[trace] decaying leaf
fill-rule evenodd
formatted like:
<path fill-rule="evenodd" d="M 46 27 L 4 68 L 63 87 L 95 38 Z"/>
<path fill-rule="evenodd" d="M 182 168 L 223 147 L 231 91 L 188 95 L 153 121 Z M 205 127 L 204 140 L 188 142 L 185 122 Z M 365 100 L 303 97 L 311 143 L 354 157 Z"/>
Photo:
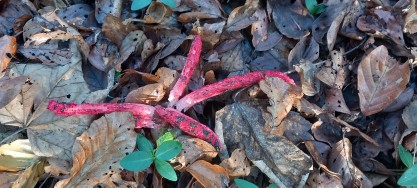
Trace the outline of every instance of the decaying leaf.
<path fill-rule="evenodd" d="M 269 122 L 271 127 L 275 127 L 279 126 L 282 121 L 287 115 L 291 109 L 296 100 L 300 100 L 301 96 L 301 92 L 296 87 L 289 84 L 282 80 L 282 79 L 270 77 L 266 77 L 266 79 L 259 82 L 259 84 L 262 91 L 267 94 L 271 106 L 267 107 L 269 114 L 264 114 L 265 121 Z"/>
<path fill-rule="evenodd" d="M 4 35 L 0 39 L 0 78 L 4 76 L 5 74 L 6 69 L 12 58 L 16 52 L 17 49 L 16 38 L 17 37 Z"/>
<path fill-rule="evenodd" d="M 0 171 L 4 171 L 15 172 L 22 170 L 24 170 L 39 160 L 39 157 L 35 155 L 31 149 L 31 147 L 28 139 L 23 140 L 19 139 L 9 144 L 5 144 L 0 146 Z"/>
<path fill-rule="evenodd" d="M 71 176 L 68 178 L 60 181 L 55 185 L 58 187 L 92 187 L 98 184 L 102 184 L 111 187 L 121 186 L 124 184 L 120 176 L 121 168 L 119 161 L 128 153 L 132 152 L 136 143 L 134 142 L 136 133 L 133 130 L 135 126 L 133 116 L 129 113 L 111 113 L 113 114 L 108 114 L 93 122 L 90 128 L 85 131 L 81 136 L 77 137 L 72 149 L 73 159 L 73 166 L 71 170 Z"/>
<path fill-rule="evenodd" d="M 171 18 L 172 13 L 172 9 L 160 2 L 153 1 L 148 7 L 146 11 L 146 13 L 144 17 L 144 22 L 148 24 L 163 24 L 169 21 L 170 16 Z"/>
<path fill-rule="evenodd" d="M 348 75 L 348 68 L 344 59 L 343 56 L 344 50 L 338 51 L 335 50 L 330 53 L 331 59 L 332 60 L 326 60 L 319 70 L 315 73 L 315 77 L 317 78 L 324 83 L 332 88 L 341 89 L 342 89 L 345 83 L 345 81 Z"/>
<path fill-rule="evenodd" d="M 220 8 L 221 8 L 218 4 L 216 0 L 208 0 L 204 1 L 196 0 L 185 0 L 187 1 L 182 1 L 181 4 L 189 9 L 191 9 L 191 12 L 187 12 L 183 13 L 178 16 L 178 21 L 183 23 L 192 21 L 196 19 L 209 19 L 222 18 L 222 14 Z"/>
<path fill-rule="evenodd" d="M 8 104 L 14 99 L 15 99 L 18 94 L 20 93 L 22 88 L 28 77 L 22 76 L 21 77 L 17 77 L 12 79 L 6 80 L 0 80 L 0 89 L 1 87 L 0 94 L 0 109 L 7 105 Z"/>
<path fill-rule="evenodd" d="M 223 166 L 227 172 L 230 178 L 231 177 L 244 177 L 249 175 L 250 171 L 250 166 L 249 162 L 246 157 L 244 150 L 240 149 L 235 149 L 232 153 L 230 157 L 230 158 L 223 160 L 220 164 L 220 166 Z"/>
<path fill-rule="evenodd" d="M 164 85 L 160 83 L 155 83 L 157 84 L 151 84 L 141 87 L 130 92 L 126 97 L 125 102 L 131 103 L 150 104 L 157 102 L 158 102 L 164 98 L 165 94 L 165 92 Z"/>
<path fill-rule="evenodd" d="M 339 173 L 342 177 L 342 183 L 344 187 L 372 187 L 372 184 L 368 178 L 353 164 L 352 157 L 352 146 L 350 142 L 346 137 L 337 143 L 336 144 L 331 151 L 329 155 L 328 162 L 328 166 L 331 171 Z"/>
<path fill-rule="evenodd" d="M 181 164 L 178 168 L 177 170 L 179 170 L 185 168 L 190 164 L 198 160 L 203 160 L 210 161 L 214 158 L 216 157 L 218 152 L 216 150 L 212 145 L 205 141 L 197 138 L 193 138 L 188 136 L 180 136 L 176 139 L 181 142 L 183 146 L 182 150 L 175 159 L 173 159 L 174 162 L 178 162 Z"/>
<path fill-rule="evenodd" d="M 226 30 L 229 31 L 238 31 L 245 28 L 249 26 L 257 20 L 255 16 L 253 16 L 259 7 L 259 0 L 246 0 L 244 5 L 242 6 L 237 7 L 230 13 L 227 21 Z"/>
<path fill-rule="evenodd" d="M 320 173 L 319 170 L 315 169 L 314 170 L 307 180 L 305 188 L 324 188 L 328 187 L 337 188 L 343 188 L 343 186 L 341 182 L 341 180 L 334 176 L 329 175 L 324 172 Z"/>
<path fill-rule="evenodd" d="M 132 31 L 136 30 L 136 27 L 132 24 L 125 25 L 120 18 L 117 17 L 110 14 L 107 14 L 104 18 L 102 27 L 102 31 L 105 37 L 109 39 L 111 41 L 116 44 L 120 47 L 124 38 Z"/>
<path fill-rule="evenodd" d="M 346 103 L 343 96 L 342 90 L 340 89 L 330 88 L 332 89 L 327 89 L 325 90 L 326 94 L 326 99 L 325 99 L 327 107 L 328 107 L 330 111 L 334 111 L 350 114 L 350 111 L 346 104 Z"/>
<path fill-rule="evenodd" d="M 190 165 L 186 170 L 188 172 L 193 175 L 193 177 L 197 179 L 204 187 L 211 187 L 226 188 L 228 184 L 229 180 L 229 179 L 228 175 L 226 171 L 223 167 L 218 165 L 214 165 L 206 161 L 202 160 L 198 160 Z"/>
<path fill-rule="evenodd" d="M 117 60 L 117 65 L 119 65 L 129 58 L 129 57 L 132 53 L 136 53 L 138 54 L 142 52 L 143 45 L 147 38 L 142 30 L 136 30 L 131 32 L 123 39 L 119 52 L 120 50 L 121 54 L 121 57 Z M 120 72 L 121 67 L 116 67 L 116 70 Z"/>
<path fill-rule="evenodd" d="M 98 23 L 103 23 L 103 21 L 106 16 L 106 15 L 110 14 L 116 17 L 120 17 L 122 11 L 122 7 L 123 1 L 121 0 L 95 0 L 95 5 L 96 3 L 95 10 L 95 17 Z"/>
<path fill-rule="evenodd" d="M 388 55 L 388 51 L 385 46 L 380 46 L 375 49 L 362 60 L 358 68 L 358 86 L 361 110 L 366 115 L 372 115 L 382 110 L 399 96 L 406 86 L 409 81 L 411 71 L 407 63 L 401 64 Z"/>
<path fill-rule="evenodd" d="M 76 137 L 88 126 L 91 121 L 92 116 L 66 117 L 60 117 L 55 115 L 46 109 L 49 100 L 56 99 L 61 101 L 81 103 L 82 101 L 86 100 L 90 92 L 83 78 L 81 68 L 81 60 L 77 63 L 73 63 L 57 67 L 52 67 L 40 64 L 17 64 L 13 66 L 10 72 L 10 77 L 28 76 L 30 78 L 23 87 L 22 92 L 11 102 L 3 108 L 0 109 L 0 122 L 3 124 L 28 128 L 27 133 L 34 153 L 39 156 L 43 156 L 54 157 L 64 159 L 70 159 L 71 153 L 71 148 Z M 103 98 L 95 96 L 93 101 Z"/>
<path fill-rule="evenodd" d="M 283 1 L 279 0 L 268 0 L 268 5 L 272 7 L 273 12 L 272 13 L 274 22 L 279 31 L 284 35 L 290 38 L 300 39 L 309 32 L 309 29 L 313 22 L 313 18 L 308 12 L 308 11 L 303 4 L 301 0 L 292 1 L 288 0 Z"/>
<path fill-rule="evenodd" d="M 415 100 L 409 104 L 404 110 L 402 116 L 402 118 L 404 122 L 407 126 L 408 128 L 412 130 L 416 130 L 417 128 L 417 115 L 416 117 L 417 109 L 417 100 Z"/>
<path fill-rule="evenodd" d="M 46 166 L 46 162 L 45 159 L 39 159 L 29 167 L 24 170 L 18 177 L 13 184 L 12 188 L 19 187 L 32 187 L 32 186 L 37 184 L 40 178 L 44 173 L 44 167 Z"/>
<path fill-rule="evenodd" d="M 309 174 L 309 169 L 312 164 L 311 159 L 292 143 L 284 137 L 273 135 L 268 132 L 265 132 L 265 121 L 262 117 L 262 112 L 256 108 L 248 105 L 237 103 L 227 106 L 216 113 L 216 132 L 222 133 L 226 145 L 230 148 L 237 148 L 238 144 L 243 144 L 248 158 L 250 160 L 275 183 L 279 186 L 289 187 L 293 187 L 298 185 L 303 186 Z"/>
<path fill-rule="evenodd" d="M 288 65 L 287 65 L 291 70 L 293 66 L 303 62 L 303 61 L 307 60 L 311 62 L 314 62 L 319 56 L 319 45 L 311 35 L 307 35 L 309 36 L 304 36 L 295 46 L 295 47 L 291 49 L 290 53 L 288 55 Z"/>
<path fill-rule="evenodd" d="M 280 125 L 271 129 L 271 134 L 275 134 L 281 136 L 283 136 L 295 144 L 298 144 L 302 142 L 314 140 L 313 136 L 310 132 L 311 127 L 311 123 L 301 116 L 299 113 L 290 111 Z M 265 114 L 264 117 L 265 119 Z"/>
<path fill-rule="evenodd" d="M 176 71 L 165 67 L 161 67 L 156 71 L 155 75 L 158 76 L 158 83 L 159 83 L 163 84 L 164 88 L 171 90 L 175 83 L 175 82 L 178 78 L 179 77 L 179 73 Z"/>
<path fill-rule="evenodd" d="M 314 75 L 316 74 L 317 68 L 313 63 L 307 60 L 302 60 L 299 65 L 295 66 L 295 69 L 299 75 L 300 76 L 301 82 L 302 93 L 308 96 L 314 96 L 318 91 L 320 87 L 319 81 L 315 79 Z"/>
<path fill-rule="evenodd" d="M 410 8 L 407 12 L 407 14 L 404 21 L 404 32 L 406 32 L 412 34 L 417 32 L 416 27 L 417 29 L 417 19 L 416 4 L 415 0 L 411 0 L 410 3 Z"/>

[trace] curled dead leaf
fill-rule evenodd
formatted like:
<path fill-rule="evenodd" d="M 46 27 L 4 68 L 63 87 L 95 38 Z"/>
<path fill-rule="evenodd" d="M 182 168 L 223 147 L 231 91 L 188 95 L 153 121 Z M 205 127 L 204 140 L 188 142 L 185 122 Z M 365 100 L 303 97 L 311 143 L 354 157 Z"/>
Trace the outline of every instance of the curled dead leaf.
<path fill-rule="evenodd" d="M 226 188 L 229 182 L 229 178 L 227 173 L 225 169 L 221 166 L 217 165 L 214 165 L 206 161 L 202 160 L 198 160 L 190 165 L 186 170 L 188 172 L 193 175 L 194 178 L 205 187 L 209 187 Z"/>

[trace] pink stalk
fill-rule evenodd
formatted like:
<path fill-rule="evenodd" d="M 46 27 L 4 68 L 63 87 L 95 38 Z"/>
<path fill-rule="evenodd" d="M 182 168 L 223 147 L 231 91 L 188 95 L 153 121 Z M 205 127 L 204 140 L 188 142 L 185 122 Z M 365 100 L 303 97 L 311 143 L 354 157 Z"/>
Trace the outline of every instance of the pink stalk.
<path fill-rule="evenodd" d="M 48 105 L 48 109 L 58 115 L 65 116 L 79 115 L 94 114 L 100 114 L 116 112 L 131 112 L 136 119 L 136 128 L 154 128 L 154 122 L 152 121 L 155 109 L 153 106 L 145 105 L 141 104 L 127 103 L 111 103 L 95 104 L 85 103 L 81 104 L 69 103 L 60 103 L 54 100 L 51 100 Z"/>
<path fill-rule="evenodd" d="M 199 63 L 199 59 L 201 52 L 202 46 L 202 42 L 200 36 L 197 35 L 191 45 L 191 47 L 187 57 L 186 62 L 179 78 L 177 82 L 176 82 L 169 95 L 168 101 L 170 102 L 168 106 L 172 107 L 178 100 L 181 95 L 182 95 L 190 80 L 190 79 Z"/>
<path fill-rule="evenodd" d="M 251 72 L 243 75 L 239 75 L 228 78 L 223 80 L 203 87 L 190 93 L 179 100 L 176 104 L 176 109 L 180 111 L 185 111 L 197 103 L 198 103 L 210 98 L 224 93 L 230 91 L 240 88 L 249 86 L 262 80 L 267 76 L 280 78 L 286 82 L 295 85 L 294 81 L 285 74 L 281 72 L 277 71 L 259 71 L 257 72 Z"/>
<path fill-rule="evenodd" d="M 197 137 L 210 143 L 217 148 L 221 149 L 222 147 L 221 145 L 218 137 L 211 129 L 197 121 L 172 108 L 165 108 L 160 106 L 156 106 L 155 108 L 155 112 L 159 115 L 162 120 L 168 123 L 173 126 L 175 126 L 179 128 L 183 131 L 190 135 Z"/>

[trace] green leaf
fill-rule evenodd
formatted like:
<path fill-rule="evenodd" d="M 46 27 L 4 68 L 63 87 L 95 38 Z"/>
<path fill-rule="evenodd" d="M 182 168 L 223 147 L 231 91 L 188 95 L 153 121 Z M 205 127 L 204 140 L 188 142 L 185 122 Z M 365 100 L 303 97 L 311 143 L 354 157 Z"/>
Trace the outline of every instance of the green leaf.
<path fill-rule="evenodd" d="M 305 3 L 306 7 L 311 14 L 316 11 L 315 8 L 316 10 L 317 1 L 315 0 L 305 0 Z"/>
<path fill-rule="evenodd" d="M 398 185 L 405 186 L 417 186 L 417 164 L 415 165 L 414 165 L 410 168 L 405 171 L 400 178 L 397 183 Z"/>
<path fill-rule="evenodd" d="M 182 148 L 182 144 L 179 142 L 174 140 L 170 140 L 170 141 L 163 142 L 157 149 L 155 153 L 155 157 L 160 160 L 168 160 L 173 158 L 177 156 L 181 150 Z"/>
<path fill-rule="evenodd" d="M 315 15 L 320 14 L 324 12 L 326 10 L 327 6 L 323 4 L 319 4 L 315 6 L 316 10 L 314 14 Z"/>
<path fill-rule="evenodd" d="M 168 6 L 172 9 L 175 9 L 176 7 L 175 0 L 161 0 L 162 3 Z"/>
<path fill-rule="evenodd" d="M 153 160 L 153 155 L 150 153 L 143 151 L 136 151 L 126 156 L 120 161 L 120 165 L 125 169 L 131 171 L 140 171 L 146 169 L 152 164 Z"/>
<path fill-rule="evenodd" d="M 259 187 L 254 184 L 248 181 L 241 179 L 236 179 L 234 180 L 235 182 L 238 186 L 238 188 L 257 188 Z"/>
<path fill-rule="evenodd" d="M 149 153 L 153 153 L 154 146 L 153 145 L 146 137 L 141 134 L 138 134 L 137 139 L 136 137 L 136 141 L 139 151 L 144 151 Z"/>
<path fill-rule="evenodd" d="M 408 168 L 409 168 L 413 166 L 413 158 L 412 154 L 405 149 L 400 143 L 398 146 L 399 155 L 401 160 L 407 167 Z"/>
<path fill-rule="evenodd" d="M 171 181 L 177 181 L 177 176 L 174 169 L 173 168 L 168 162 L 162 160 L 156 159 L 155 160 L 155 165 L 156 169 L 161 176 Z"/>
<path fill-rule="evenodd" d="M 268 188 L 278 188 L 276 184 L 270 184 Z"/>
<path fill-rule="evenodd" d="M 133 0 L 132 4 L 131 5 L 131 10 L 138 10 L 143 8 L 147 6 L 151 3 L 152 0 Z"/>
<path fill-rule="evenodd" d="M 157 147 L 159 147 L 162 143 L 166 141 L 173 140 L 174 138 L 174 137 L 173 133 L 169 132 L 166 132 L 165 134 L 158 138 L 156 142 L 157 142 Z"/>

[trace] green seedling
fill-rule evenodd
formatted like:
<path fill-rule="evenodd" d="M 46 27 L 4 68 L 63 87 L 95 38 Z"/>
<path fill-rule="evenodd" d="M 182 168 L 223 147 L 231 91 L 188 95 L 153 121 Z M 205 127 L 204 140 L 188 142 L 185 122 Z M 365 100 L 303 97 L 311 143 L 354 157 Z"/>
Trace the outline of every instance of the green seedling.
<path fill-rule="evenodd" d="M 305 0 L 305 3 L 306 7 L 308 10 L 310 14 L 315 16 L 322 13 L 326 10 L 326 5 L 322 4 L 323 3 L 318 4 L 317 1 L 318 0 Z"/>
<path fill-rule="evenodd" d="M 133 0 L 132 4 L 131 5 L 131 10 L 138 10 L 143 8 L 149 5 L 152 1 L 153 0 Z M 173 9 L 175 9 L 175 0 L 161 0 L 159 1 Z"/>
<path fill-rule="evenodd" d="M 152 163 L 154 163 L 156 169 L 161 176 L 169 180 L 173 181 L 177 181 L 177 176 L 172 166 L 167 161 L 177 156 L 182 148 L 182 144 L 174 139 L 172 132 L 168 132 L 163 135 L 157 139 L 157 146 L 155 150 L 152 143 L 144 136 L 140 134 L 138 135 L 136 140 L 138 148 L 138 151 L 133 152 L 126 156 L 120 161 L 120 165 L 125 169 L 131 171 L 141 171 L 149 168 Z"/>
<path fill-rule="evenodd" d="M 413 164 L 413 157 L 411 153 L 409 152 L 400 144 L 398 147 L 399 154 L 401 161 L 405 164 L 408 169 L 403 173 L 397 183 L 398 185 L 403 186 L 417 186 L 417 164 Z"/>
<path fill-rule="evenodd" d="M 234 180 L 238 187 L 239 188 L 258 188 L 258 186 L 248 181 L 241 179 L 236 179 Z M 274 184 L 271 184 L 267 187 L 270 188 L 276 188 L 278 187 Z"/>

